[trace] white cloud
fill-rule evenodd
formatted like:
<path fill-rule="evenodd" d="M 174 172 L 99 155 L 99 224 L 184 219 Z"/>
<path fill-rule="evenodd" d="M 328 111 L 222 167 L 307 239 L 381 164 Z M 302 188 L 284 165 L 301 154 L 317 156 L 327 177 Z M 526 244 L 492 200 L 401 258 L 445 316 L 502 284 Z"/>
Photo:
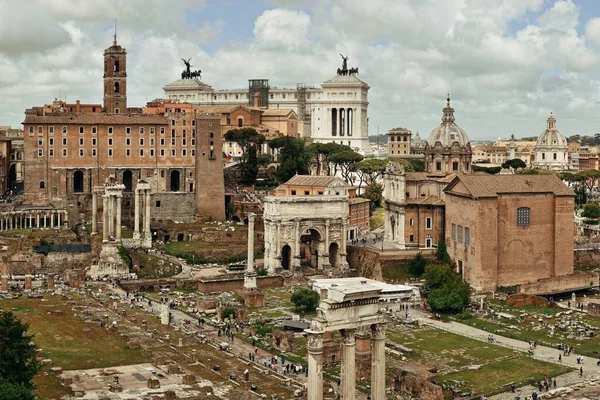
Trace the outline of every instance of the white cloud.
<path fill-rule="evenodd" d="M 255 38 L 259 44 L 269 47 L 271 46 L 284 48 L 297 46 L 306 40 L 310 25 L 310 17 L 305 12 L 281 9 L 266 10 L 255 22 L 254 33 Z"/>
<path fill-rule="evenodd" d="M 597 46 L 600 46 L 600 18 L 593 18 L 588 20 L 586 24 L 586 37 L 593 43 Z"/>

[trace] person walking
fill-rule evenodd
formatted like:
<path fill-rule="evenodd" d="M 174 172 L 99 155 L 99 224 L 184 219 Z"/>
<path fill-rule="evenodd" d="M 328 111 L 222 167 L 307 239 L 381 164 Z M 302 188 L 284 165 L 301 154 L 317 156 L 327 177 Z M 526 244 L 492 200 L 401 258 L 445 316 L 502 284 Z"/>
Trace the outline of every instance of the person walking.
<path fill-rule="evenodd" d="M 583 369 L 581 366 L 579 372 L 580 373 L 580 377 L 583 377 Z"/>

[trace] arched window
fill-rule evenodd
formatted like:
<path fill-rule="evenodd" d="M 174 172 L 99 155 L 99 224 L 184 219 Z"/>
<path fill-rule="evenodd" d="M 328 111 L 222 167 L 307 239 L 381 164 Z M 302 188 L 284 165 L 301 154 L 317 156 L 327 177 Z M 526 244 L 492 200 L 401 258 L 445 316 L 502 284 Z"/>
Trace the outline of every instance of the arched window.
<path fill-rule="evenodd" d="M 114 85 L 114 91 L 115 93 L 119 93 L 119 88 L 120 90 L 119 85 L 120 87 L 119 83 L 120 82 L 115 82 Z"/>
<path fill-rule="evenodd" d="M 132 171 L 128 170 L 125 170 L 123 174 L 122 182 L 125 187 L 124 191 L 129 192 L 131 192 L 133 187 L 133 176 Z"/>
<path fill-rule="evenodd" d="M 519 207 L 517 210 L 517 225 L 520 226 L 529 226 L 530 224 L 530 208 L 528 207 Z"/>
<path fill-rule="evenodd" d="M 173 170 L 170 175 L 170 186 L 171 192 L 179 192 L 180 190 L 180 172 L 177 170 Z"/>
<path fill-rule="evenodd" d="M 84 176 L 82 171 L 75 171 L 73 175 L 73 192 L 76 193 L 82 193 L 84 190 Z"/>
<path fill-rule="evenodd" d="M 119 60 L 115 60 L 114 65 L 114 70 L 115 72 L 119 72 L 120 68 L 120 64 Z"/>

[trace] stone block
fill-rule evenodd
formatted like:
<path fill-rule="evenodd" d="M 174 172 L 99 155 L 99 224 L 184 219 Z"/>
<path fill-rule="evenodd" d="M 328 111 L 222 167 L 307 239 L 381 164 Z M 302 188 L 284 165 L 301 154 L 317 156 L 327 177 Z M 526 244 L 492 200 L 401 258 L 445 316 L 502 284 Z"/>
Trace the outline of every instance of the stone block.
<path fill-rule="evenodd" d="M 160 383 L 157 377 L 153 376 L 149 378 L 147 382 L 147 387 L 151 389 L 155 389 L 160 388 Z"/>
<path fill-rule="evenodd" d="M 62 373 L 62 368 L 60 367 L 52 367 L 50 370 L 52 374 L 57 375 L 63 374 Z"/>
<path fill-rule="evenodd" d="M 196 379 L 195 375 L 191 374 L 187 374 L 183 376 L 183 380 L 182 383 L 185 385 L 192 385 L 196 384 Z"/>
<path fill-rule="evenodd" d="M 168 374 L 180 374 L 181 372 L 179 365 L 173 363 L 168 365 Z"/>

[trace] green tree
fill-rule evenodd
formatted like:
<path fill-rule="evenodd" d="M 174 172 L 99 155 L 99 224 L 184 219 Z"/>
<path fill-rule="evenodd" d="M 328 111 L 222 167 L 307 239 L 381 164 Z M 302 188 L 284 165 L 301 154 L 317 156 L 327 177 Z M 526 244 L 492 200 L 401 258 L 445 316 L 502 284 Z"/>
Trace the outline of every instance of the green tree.
<path fill-rule="evenodd" d="M 25 385 L 21 384 L 13 383 L 8 382 L 0 378 L 0 400 L 13 400 L 17 399 L 22 400 L 34 400 L 36 397 L 33 392 L 33 390 Z"/>
<path fill-rule="evenodd" d="M 370 200 L 372 206 L 371 210 L 381 207 L 383 199 L 383 186 L 378 183 L 374 183 L 373 185 L 367 186 L 364 193 L 362 197 L 366 198 L 366 199 Z"/>
<path fill-rule="evenodd" d="M 297 290 L 292 294 L 291 298 L 291 302 L 294 304 L 297 311 L 310 312 L 314 312 L 319 302 L 320 298 L 319 294 L 315 291 L 307 288 L 302 288 Z"/>
<path fill-rule="evenodd" d="M 462 281 L 462 279 L 452 271 L 450 265 L 427 265 L 424 276 L 426 280 L 425 291 L 427 295 L 427 301 L 433 311 L 440 312 L 461 312 L 468 304 L 470 296 L 470 289 L 469 285 Z"/>
<path fill-rule="evenodd" d="M 587 193 L 584 186 L 582 185 L 577 185 L 575 189 L 575 201 L 578 206 L 580 206 L 587 203 Z"/>
<path fill-rule="evenodd" d="M 334 153 L 329 157 L 329 161 L 334 164 L 334 176 L 339 168 L 342 176 L 346 183 L 352 184 L 352 174 L 356 169 L 356 164 L 363 160 L 363 156 L 351 149 L 347 146 L 344 147 L 347 147 L 343 149 Z"/>
<path fill-rule="evenodd" d="M 410 262 L 408 266 L 409 272 L 414 275 L 417 276 L 421 276 L 425 271 L 425 269 L 427 265 L 427 260 L 423 257 L 421 253 L 418 253 Z"/>
<path fill-rule="evenodd" d="M 594 187 L 597 186 L 598 179 L 600 178 L 600 171 L 598 170 L 586 170 L 577 173 L 581 178 L 581 182 L 584 184 L 588 191 L 588 193 L 591 193 Z"/>
<path fill-rule="evenodd" d="M 321 175 L 323 166 L 327 175 L 331 175 L 330 166 L 331 162 L 330 159 L 333 154 L 342 150 L 349 150 L 350 148 L 346 146 L 336 143 L 331 142 L 329 143 L 312 143 L 306 148 L 311 156 L 311 161 L 316 167 L 316 175 Z"/>
<path fill-rule="evenodd" d="M 20 320 L 16 318 L 12 312 L 3 312 L 0 316 L 0 378 L 7 383 L 14 386 L 13 390 L 21 390 L 18 386 L 26 388 L 33 392 L 34 387 L 32 380 L 39 370 L 40 365 L 35 356 L 35 347 L 31 342 L 34 335 L 28 335 L 29 324 L 23 324 Z"/>
<path fill-rule="evenodd" d="M 257 153 L 258 152 L 258 148 L 265 140 L 265 136 L 259 133 L 254 128 L 243 128 L 239 129 L 229 130 L 224 136 L 226 141 L 235 142 L 239 144 L 243 152 L 240 162 L 240 169 L 242 177 L 242 182 L 246 184 L 254 184 L 258 176 L 259 166 L 260 162 L 264 162 L 264 158 L 259 160 Z"/>
<path fill-rule="evenodd" d="M 384 173 L 388 163 L 388 159 L 368 159 L 361 161 L 356 164 L 356 172 L 358 173 L 360 180 L 358 187 L 359 193 L 363 182 L 370 186 L 376 182 Z"/>
<path fill-rule="evenodd" d="M 444 240 L 441 240 L 438 244 L 436 252 L 436 259 L 440 262 L 446 264 L 450 264 L 453 262 L 452 261 L 447 251 L 447 248 Z"/>
<path fill-rule="evenodd" d="M 600 206 L 596 203 L 589 203 L 584 206 L 584 211 L 583 209 L 582 216 L 585 218 L 593 219 L 597 219 L 600 218 Z"/>
<path fill-rule="evenodd" d="M 513 173 L 519 169 L 520 168 L 522 169 L 527 167 L 526 163 L 522 160 L 517 158 L 515 159 L 508 160 L 502 164 L 502 168 L 505 168 L 510 169 Z"/>
<path fill-rule="evenodd" d="M 276 173 L 276 177 L 279 182 L 285 182 L 290 179 L 296 174 L 305 175 L 309 173 L 308 167 L 311 156 L 308 150 L 305 148 L 304 141 L 290 136 L 284 136 L 272 140 L 268 143 L 270 148 L 279 150 L 279 159 L 280 163 Z"/>
<path fill-rule="evenodd" d="M 483 172 L 494 175 L 499 173 L 501 171 L 501 167 L 484 167 L 476 165 L 473 165 L 472 167 L 474 172 Z"/>

